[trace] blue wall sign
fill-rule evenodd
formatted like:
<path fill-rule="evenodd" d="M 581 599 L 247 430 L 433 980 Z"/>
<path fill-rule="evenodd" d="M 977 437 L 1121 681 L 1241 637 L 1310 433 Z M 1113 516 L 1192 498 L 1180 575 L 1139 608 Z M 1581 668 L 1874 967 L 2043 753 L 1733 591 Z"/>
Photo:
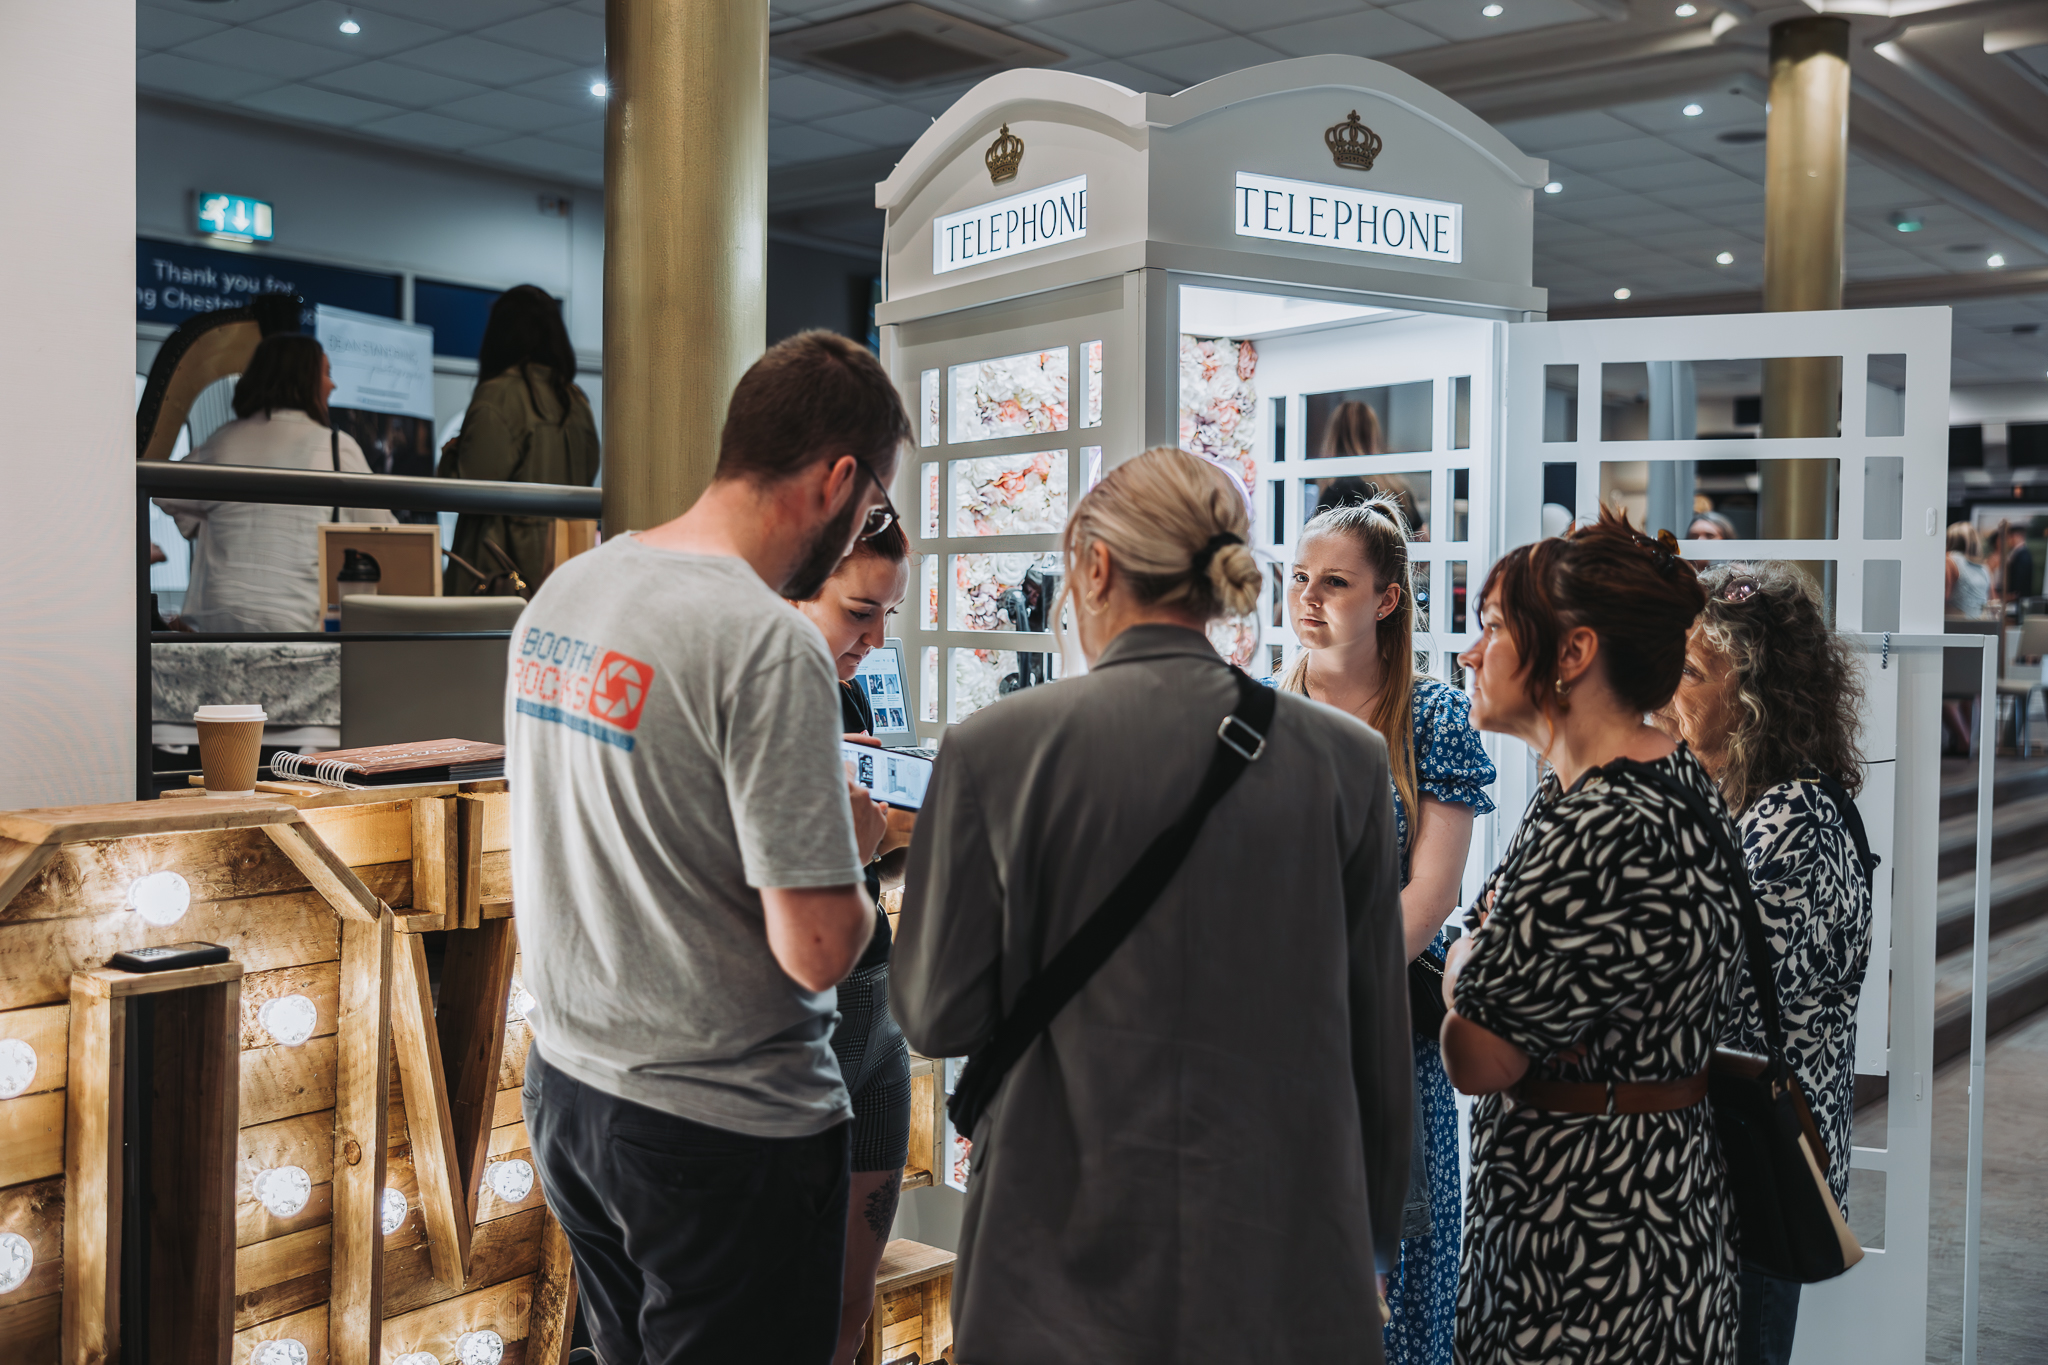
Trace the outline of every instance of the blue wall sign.
<path fill-rule="evenodd" d="M 272 204 L 244 196 L 202 191 L 196 195 L 197 229 L 212 236 L 246 242 L 271 241 L 274 236 L 274 214 Z"/>
<path fill-rule="evenodd" d="M 301 328 L 312 330 L 314 306 L 324 304 L 394 318 L 401 316 L 401 278 L 395 275 L 349 269 L 250 253 L 138 238 L 136 245 L 137 320 L 175 325 L 196 314 L 247 305 L 253 295 L 266 292 L 296 293 L 303 301 Z"/>

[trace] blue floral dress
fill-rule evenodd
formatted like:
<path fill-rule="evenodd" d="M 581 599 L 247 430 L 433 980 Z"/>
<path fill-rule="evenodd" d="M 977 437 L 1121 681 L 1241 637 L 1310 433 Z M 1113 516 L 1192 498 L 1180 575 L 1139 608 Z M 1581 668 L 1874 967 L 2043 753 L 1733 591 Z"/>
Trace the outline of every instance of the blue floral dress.
<path fill-rule="evenodd" d="M 1383 1337 L 1386 1360 L 1392 1365 L 1452 1365 L 1462 1217 L 1456 1101 L 1435 1038 L 1413 1039 L 1417 1101 L 1427 1137 L 1423 1152 L 1431 1214 L 1429 1234 L 1402 1239 L 1400 1260 L 1388 1283 L 1387 1297 L 1392 1316 Z M 1418 796 L 1469 806 L 1477 817 L 1496 809 L 1484 790 L 1497 776 L 1469 719 L 1470 701 L 1464 693 L 1432 678 L 1418 678 L 1415 685 L 1413 738 Z M 1409 814 L 1396 793 L 1395 805 L 1403 887 L 1409 882 Z M 1430 950 L 1443 955 L 1451 940 L 1441 931 Z"/>

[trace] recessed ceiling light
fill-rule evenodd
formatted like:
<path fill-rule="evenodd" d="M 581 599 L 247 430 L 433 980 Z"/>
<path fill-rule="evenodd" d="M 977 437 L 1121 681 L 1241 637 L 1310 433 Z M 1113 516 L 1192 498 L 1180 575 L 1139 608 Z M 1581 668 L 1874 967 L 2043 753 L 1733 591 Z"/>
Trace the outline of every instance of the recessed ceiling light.
<path fill-rule="evenodd" d="M 1732 252 L 1724 251 L 1717 254 L 1715 258 L 1717 264 L 1724 266 L 1733 265 L 1735 258 Z"/>
<path fill-rule="evenodd" d="M 598 98 L 606 98 L 608 94 L 608 84 L 604 81 L 598 81 L 590 84 L 589 91 L 592 96 Z"/>
<path fill-rule="evenodd" d="M 1703 106 L 1697 103 L 1688 103 L 1681 111 L 1685 117 L 1700 117 L 1704 112 Z"/>
<path fill-rule="evenodd" d="M 355 35 L 361 31 L 361 26 L 350 13 L 339 23 L 339 32 L 348 35 Z"/>
<path fill-rule="evenodd" d="M 1994 253 L 1986 259 L 1986 266 L 1993 269 L 2003 268 L 2006 264 L 2006 258 L 2001 254 Z"/>
<path fill-rule="evenodd" d="M 1890 215 L 1890 221 L 1896 230 L 1903 233 L 1918 232 L 1924 225 L 1918 214 L 1904 211 L 1896 211 Z"/>
<path fill-rule="evenodd" d="M 1694 17 L 1698 11 L 1696 6 L 1690 3 L 1682 3 L 1677 6 L 1674 12 L 1677 17 L 1684 18 Z"/>
<path fill-rule="evenodd" d="M 1500 17 L 1504 12 L 1504 5 L 1497 3 L 1492 3 L 1483 7 L 1481 12 L 1484 17 L 1491 18 Z"/>
<path fill-rule="evenodd" d="M 1626 287 L 1616 289 L 1613 293 L 1613 297 L 1618 300 L 1626 300 L 1630 298 L 1632 291 Z"/>
<path fill-rule="evenodd" d="M 1561 193 L 1564 188 L 1560 182 L 1554 181 L 1550 181 L 1543 187 L 1545 194 L 1556 194 Z"/>

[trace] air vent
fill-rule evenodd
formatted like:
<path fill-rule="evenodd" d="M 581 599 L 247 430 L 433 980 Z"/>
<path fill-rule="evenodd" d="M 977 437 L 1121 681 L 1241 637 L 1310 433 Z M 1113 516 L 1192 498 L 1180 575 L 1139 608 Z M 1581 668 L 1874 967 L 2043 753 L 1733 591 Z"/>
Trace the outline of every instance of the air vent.
<path fill-rule="evenodd" d="M 1044 66 L 1064 59 L 1067 54 L 916 3 L 900 3 L 775 35 L 771 40 L 772 55 L 870 83 L 904 89 L 976 79 L 1012 67 Z"/>
<path fill-rule="evenodd" d="M 1720 133 L 1716 140 L 1724 144 L 1742 146 L 1754 145 L 1766 141 L 1767 133 L 1762 129 L 1734 129 Z"/>

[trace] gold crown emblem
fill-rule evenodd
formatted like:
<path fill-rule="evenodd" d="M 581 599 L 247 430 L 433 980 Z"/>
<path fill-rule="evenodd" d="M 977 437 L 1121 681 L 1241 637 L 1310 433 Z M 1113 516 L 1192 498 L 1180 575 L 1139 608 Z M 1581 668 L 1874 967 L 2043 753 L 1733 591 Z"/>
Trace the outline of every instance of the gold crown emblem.
<path fill-rule="evenodd" d="M 1382 139 L 1374 131 L 1362 124 L 1358 112 L 1353 109 L 1346 121 L 1330 126 L 1323 136 L 1337 166 L 1347 168 L 1369 171 L 1382 148 Z"/>
<path fill-rule="evenodd" d="M 985 160 L 993 184 L 1000 184 L 1015 178 L 1025 149 L 1023 139 L 1011 134 L 1005 122 L 997 139 L 992 142 L 985 153 Z"/>

